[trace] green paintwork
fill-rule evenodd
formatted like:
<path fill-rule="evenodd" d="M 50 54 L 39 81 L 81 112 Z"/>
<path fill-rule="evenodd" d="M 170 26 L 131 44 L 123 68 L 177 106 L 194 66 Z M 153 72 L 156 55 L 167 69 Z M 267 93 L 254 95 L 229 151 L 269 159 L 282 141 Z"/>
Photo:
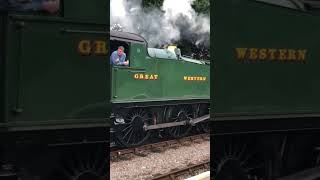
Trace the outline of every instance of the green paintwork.
<path fill-rule="evenodd" d="M 112 67 L 112 103 L 144 102 L 179 100 L 207 100 L 211 97 L 209 95 L 210 89 L 210 66 L 205 64 L 198 64 L 182 60 L 158 58 L 148 56 L 146 44 L 130 42 L 130 56 L 126 59 L 130 59 L 130 67 L 116 66 Z M 154 74 L 158 75 L 158 80 L 142 80 L 133 78 L 135 74 Z M 208 78 L 204 81 L 185 81 L 183 76 L 202 76 Z M 164 51 L 159 51 L 160 55 L 165 56 Z"/>
<path fill-rule="evenodd" d="M 212 39 L 214 59 L 212 71 L 214 76 L 212 86 L 212 96 L 214 104 L 214 108 L 212 113 L 217 121 L 221 118 L 238 119 L 240 115 L 245 115 L 255 117 L 261 115 L 271 116 L 284 115 L 295 116 L 298 114 L 311 114 L 320 113 L 320 85 L 319 81 L 320 53 L 319 49 L 320 45 L 320 40 L 317 38 L 320 31 L 320 16 L 297 10 L 260 3 L 250 0 L 215 0 L 213 6 L 212 20 L 213 34 Z M 273 61 L 239 62 L 235 57 L 235 47 L 239 47 L 302 49 L 307 49 L 308 51 L 305 64 L 299 63 Z"/>
<path fill-rule="evenodd" d="M 106 31 L 109 20 L 108 15 L 107 2 L 102 0 L 84 1 L 66 0 L 62 5 L 64 10 L 59 16 L 53 16 L 33 13 L 29 15 L 25 13 L 22 15 L 12 13 L 4 14 L 0 17 L 0 30 L 1 34 L 6 33 L 5 47 L 5 52 L 1 51 L 5 56 L 0 64 L 1 110 L 0 127 L 9 127 L 13 129 L 20 127 L 25 129 L 38 127 L 40 129 L 51 128 L 94 127 L 107 127 L 106 119 L 110 108 L 108 104 L 110 95 L 109 80 L 109 65 L 107 55 L 97 55 L 91 54 L 87 56 L 80 55 L 78 52 L 78 43 L 82 40 L 98 40 L 105 41 L 108 49 L 108 35 Z M 7 24 L 3 24 L 1 20 L 6 20 Z"/>

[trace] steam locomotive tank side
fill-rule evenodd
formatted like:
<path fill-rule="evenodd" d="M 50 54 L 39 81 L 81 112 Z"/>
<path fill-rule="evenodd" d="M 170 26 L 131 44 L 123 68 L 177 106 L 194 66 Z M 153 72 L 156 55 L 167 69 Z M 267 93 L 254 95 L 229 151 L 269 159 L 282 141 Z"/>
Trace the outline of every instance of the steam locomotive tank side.
<path fill-rule="evenodd" d="M 176 56 L 173 52 L 167 49 L 163 49 L 147 48 L 147 42 L 141 37 L 135 34 L 122 32 L 111 32 L 111 48 L 115 50 L 120 44 L 124 46 L 131 65 L 127 67 L 121 66 L 113 66 L 112 71 L 112 103 L 113 111 L 117 119 L 113 125 L 116 137 L 121 144 L 125 146 L 134 146 L 139 145 L 145 142 L 151 134 L 156 125 L 175 122 L 177 124 L 171 127 L 163 128 L 167 133 L 176 138 L 184 136 L 189 133 L 191 126 L 183 122 L 208 114 L 209 112 L 209 95 L 210 69 L 207 63 L 197 60 L 184 59 Z M 204 125 L 203 130 L 209 130 Z"/>

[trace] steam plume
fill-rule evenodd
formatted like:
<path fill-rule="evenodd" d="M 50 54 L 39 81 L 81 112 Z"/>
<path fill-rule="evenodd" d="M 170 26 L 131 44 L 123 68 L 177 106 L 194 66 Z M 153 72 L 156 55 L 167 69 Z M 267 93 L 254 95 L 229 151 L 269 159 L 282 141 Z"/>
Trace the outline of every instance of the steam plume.
<path fill-rule="evenodd" d="M 160 46 L 171 43 L 175 43 L 182 38 L 187 39 L 195 45 L 200 45 L 209 46 L 210 25 L 210 21 L 209 17 L 201 14 L 197 14 L 192 7 L 195 0 L 164 0 L 161 9 L 153 8 L 142 8 L 142 0 L 111 0 L 111 28 L 116 29 L 123 29 L 123 31 L 135 33 L 142 35 L 148 42 L 150 47 Z"/>

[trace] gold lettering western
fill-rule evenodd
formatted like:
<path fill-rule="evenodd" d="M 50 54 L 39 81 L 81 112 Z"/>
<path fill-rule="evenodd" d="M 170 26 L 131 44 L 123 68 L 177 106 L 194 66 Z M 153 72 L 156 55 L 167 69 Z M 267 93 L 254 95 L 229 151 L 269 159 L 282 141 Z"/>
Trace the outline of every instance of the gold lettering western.
<path fill-rule="evenodd" d="M 237 59 L 244 59 L 246 55 L 247 48 L 236 48 L 236 53 Z"/>
<path fill-rule="evenodd" d="M 305 49 L 289 49 L 281 48 L 283 49 L 267 48 L 235 48 L 235 57 L 240 61 L 257 61 L 255 60 L 264 61 L 269 61 L 290 62 L 305 62 L 308 54 L 306 53 L 309 52 Z"/>
<path fill-rule="evenodd" d="M 267 49 L 260 49 L 259 52 L 259 59 L 264 60 L 267 58 Z"/>
<path fill-rule="evenodd" d="M 277 50 L 275 49 L 268 49 L 269 57 L 270 60 L 274 60 L 275 58 L 275 54 Z"/>
<path fill-rule="evenodd" d="M 206 77 L 198 76 L 184 76 L 183 79 L 185 81 L 205 81 L 206 79 Z"/>
<path fill-rule="evenodd" d="M 285 61 L 287 58 L 287 50 L 285 49 L 280 49 L 279 52 L 279 58 L 281 61 Z"/>
<path fill-rule="evenodd" d="M 300 61 L 305 61 L 306 57 L 307 50 L 298 50 L 297 60 Z"/>
<path fill-rule="evenodd" d="M 288 52 L 288 60 L 291 61 L 295 61 L 296 59 L 296 51 L 292 49 L 289 49 Z"/>
<path fill-rule="evenodd" d="M 250 48 L 249 53 L 249 58 L 253 60 L 256 60 L 258 57 L 258 49 L 254 48 Z"/>

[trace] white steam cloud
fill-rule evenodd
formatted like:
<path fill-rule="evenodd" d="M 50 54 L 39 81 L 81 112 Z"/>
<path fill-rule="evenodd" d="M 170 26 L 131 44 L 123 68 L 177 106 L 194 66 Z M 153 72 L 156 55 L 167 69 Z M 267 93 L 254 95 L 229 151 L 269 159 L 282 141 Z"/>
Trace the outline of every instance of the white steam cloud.
<path fill-rule="evenodd" d="M 210 21 L 209 17 L 201 14 L 197 14 L 192 7 L 195 0 L 164 0 L 161 9 L 142 8 L 142 0 L 111 0 L 111 29 L 115 29 L 119 28 L 125 31 L 139 34 L 146 38 L 151 47 L 164 45 L 166 44 L 173 43 L 179 40 L 183 37 L 196 45 L 200 45 L 209 46 L 210 26 Z"/>

